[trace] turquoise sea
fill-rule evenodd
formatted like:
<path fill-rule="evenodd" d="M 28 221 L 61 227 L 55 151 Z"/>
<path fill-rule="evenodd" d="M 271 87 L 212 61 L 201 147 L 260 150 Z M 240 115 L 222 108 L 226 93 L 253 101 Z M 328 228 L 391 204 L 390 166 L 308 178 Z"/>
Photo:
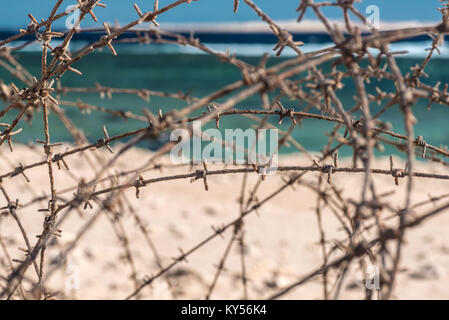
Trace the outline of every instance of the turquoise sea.
<path fill-rule="evenodd" d="M 93 87 L 98 83 L 104 86 L 124 88 L 146 89 L 174 93 L 181 91 L 196 97 L 203 97 L 227 84 L 242 78 L 239 70 L 212 57 L 194 52 L 179 52 L 162 48 L 154 51 L 145 51 L 128 47 L 118 48 L 119 54 L 116 58 L 108 52 L 98 52 L 86 57 L 76 64 L 76 68 L 83 72 L 84 76 L 68 73 L 62 78 L 62 85 L 69 87 Z M 152 96 L 149 103 L 134 95 L 113 94 L 113 100 L 101 99 L 99 94 L 93 93 L 71 94 L 61 97 L 63 100 L 76 101 L 80 99 L 87 103 L 116 110 L 126 110 L 142 115 L 141 108 L 147 108 L 156 113 L 158 109 L 167 110 L 185 107 L 186 103 L 174 99 Z M 427 103 L 419 100 L 412 109 L 418 121 L 415 130 L 416 136 L 422 135 L 428 143 L 438 146 L 449 145 L 449 107 L 435 104 L 430 111 L 426 109 Z M 110 135 L 118 134 L 145 126 L 145 122 L 134 120 L 125 120 L 102 113 L 93 111 L 91 115 L 83 115 L 74 107 L 63 107 L 73 122 L 81 129 L 92 142 L 102 137 L 101 124 L 106 124 Z M 304 119 L 301 126 L 293 131 L 292 136 L 307 149 L 318 151 L 328 140 L 324 134 L 332 129 L 332 125 L 313 119 Z M 444 84 L 449 81 L 449 59 L 445 57 L 433 59 L 425 70 L 431 77 L 422 81 L 432 86 L 440 81 Z M 15 138 L 25 143 L 42 138 L 42 117 L 39 112 L 33 119 L 31 126 L 24 121 L 18 125 L 24 130 Z M 40 52 L 32 51 L 16 53 L 16 58 L 33 74 L 38 75 L 40 68 Z M 71 137 L 63 125 L 55 116 L 50 116 L 50 124 L 53 141 L 72 141 Z M 385 113 L 381 119 L 390 122 L 396 132 L 403 133 L 403 117 L 398 108 L 394 107 Z M 232 116 L 221 120 L 222 128 L 248 128 L 255 123 L 241 116 Z M 353 107 L 355 90 L 352 81 L 344 81 L 345 87 L 338 93 L 347 110 Z M 422 62 L 422 56 L 414 55 L 397 59 L 403 73 L 408 72 L 410 67 Z M 374 79 L 366 86 L 370 92 L 375 93 L 376 85 L 387 92 L 394 89 L 393 83 L 388 80 L 380 82 Z M 237 104 L 236 108 L 258 108 L 261 100 L 256 96 Z M 4 69 L 0 68 L 0 77 L 6 84 L 13 80 L 19 87 L 24 85 L 14 78 Z M 168 135 L 163 137 L 158 141 L 146 141 L 140 146 L 153 149 L 168 139 Z M 295 101 L 283 100 L 285 107 L 302 110 L 305 106 Z M 257 64 L 260 58 L 255 55 L 245 54 L 240 58 L 252 64 Z M 12 120 L 17 111 L 13 111 L 0 122 L 7 122 Z M 372 102 L 371 107 L 372 113 L 376 113 L 382 107 Z M 274 64 L 288 58 L 273 58 L 268 63 Z M 282 127 L 288 130 L 289 121 L 284 121 Z M 290 152 L 297 149 L 284 148 L 281 152 Z M 274 117 L 270 120 L 275 123 L 279 120 Z M 1 101 L 1 109 L 6 104 Z M 386 147 L 387 153 L 392 150 Z M 342 151 L 349 154 L 350 150 Z"/>

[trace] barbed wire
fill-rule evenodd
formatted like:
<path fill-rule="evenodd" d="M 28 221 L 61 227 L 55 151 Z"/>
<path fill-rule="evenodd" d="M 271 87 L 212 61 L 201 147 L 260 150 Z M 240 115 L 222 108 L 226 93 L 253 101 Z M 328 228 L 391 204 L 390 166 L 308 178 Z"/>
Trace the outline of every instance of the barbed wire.
<path fill-rule="evenodd" d="M 414 187 L 419 178 L 449 180 L 449 175 L 417 171 L 415 156 L 447 166 L 448 149 L 428 142 L 423 136 L 415 136 L 413 107 L 419 99 L 426 100 L 429 109 L 434 103 L 449 106 L 448 84 L 432 83 L 425 70 L 449 30 L 449 3 L 442 0 L 442 22 L 438 25 L 381 32 L 377 30 L 361 33 L 367 18 L 355 8 L 353 0 L 319 2 L 301 0 L 298 9 L 298 24 L 308 9 L 314 13 L 332 39 L 332 46 L 306 53 L 301 50 L 302 43 L 250 0 L 233 1 L 234 13 L 245 4 L 258 15 L 278 40 L 272 51 L 279 57 L 288 47 L 297 55 L 278 61 L 268 68 L 269 55 L 263 55 L 255 66 L 229 53 L 211 49 L 197 38 L 163 30 L 157 21 L 159 16 L 182 5 L 189 5 L 193 0 L 178 0 L 161 8 L 156 0 L 152 10 L 145 12 L 135 5 L 136 19 L 124 26 L 103 24 L 103 28 L 80 29 L 80 23 L 89 15 L 98 23 L 95 11 L 107 6 L 98 0 L 81 0 L 69 10 L 58 13 L 64 0 L 57 0 L 48 18 L 40 22 L 31 14 L 28 28 L 0 42 L 0 66 L 19 82 L 0 83 L 0 96 L 7 105 L 0 112 L 0 119 L 15 114 L 10 123 L 1 123 L 0 144 L 7 143 L 14 153 L 13 139 L 22 133 L 19 122 L 33 118 L 42 109 L 44 140 L 37 140 L 43 147 L 45 159 L 34 163 L 12 163 L 12 170 L 0 174 L 0 181 L 22 177 L 30 187 L 33 199 L 26 203 L 9 193 L 4 185 L 0 184 L 5 204 L 0 219 L 17 224 L 26 245 L 24 257 L 16 259 L 0 236 L 0 244 L 7 261 L 7 277 L 1 277 L 0 298 L 26 298 L 25 281 L 40 293 L 37 298 L 51 299 L 58 293 L 45 284 L 64 263 L 51 264 L 44 258 L 48 243 L 64 231 L 62 223 L 73 209 L 80 213 L 88 208 L 99 208 L 79 230 L 70 245 L 59 253 L 63 262 L 103 213 L 107 217 L 122 248 L 134 290 L 126 298 L 145 298 L 143 289 L 163 277 L 174 299 L 178 295 L 167 273 L 218 237 L 228 235 L 228 241 L 204 297 L 211 298 L 235 244 L 239 247 L 242 297 L 251 298 L 246 258 L 245 223 L 247 217 L 288 189 L 302 184 L 317 194 L 316 213 L 322 259 L 320 267 L 268 297 L 273 299 L 281 297 L 318 276 L 322 277 L 323 299 L 338 298 L 343 281 L 350 265 L 357 261 L 362 269 L 369 261 L 380 268 L 381 280 L 378 298 L 389 299 L 396 284 L 406 231 L 447 210 L 447 203 L 419 215 L 415 211 L 426 203 L 440 201 L 447 196 L 432 196 L 429 201 L 414 203 Z M 220 118 L 235 116 L 244 117 L 254 122 L 258 128 L 280 128 L 283 121 L 290 121 L 290 128 L 282 133 L 278 148 L 291 143 L 307 157 L 309 165 L 279 165 L 275 170 L 284 183 L 260 200 L 257 192 L 266 179 L 266 167 L 233 163 L 219 169 L 210 169 L 206 163 L 175 165 L 159 161 L 172 150 L 176 142 L 168 142 L 158 149 L 144 165 L 111 174 L 109 170 L 125 153 L 143 140 L 159 138 L 163 133 L 180 128 L 192 130 L 191 123 L 200 119 L 202 127 L 213 120 L 220 129 Z M 119 54 L 113 46 L 130 41 L 146 45 L 167 44 L 193 47 L 239 70 L 241 78 L 203 97 L 194 97 L 190 93 L 108 87 L 98 84 L 94 87 L 68 87 L 61 84 L 67 70 L 82 77 L 84 70 L 76 69 L 77 61 L 106 46 L 114 56 Z M 240 192 L 238 217 L 219 227 L 214 227 L 210 235 L 166 264 L 137 207 L 124 191 L 134 188 L 137 200 L 141 188 L 174 180 L 202 181 L 206 193 L 211 187 L 208 176 L 243 175 Z M 148 102 L 153 95 L 185 102 L 185 107 L 170 111 L 159 109 L 157 116 L 145 108 L 140 115 L 124 107 L 119 110 L 87 103 L 81 98 L 75 101 L 62 98 L 69 93 L 83 94 L 96 93 L 103 99 L 113 100 L 116 95 L 134 95 Z M 105 125 L 100 125 L 104 136 L 91 143 L 65 113 L 66 108 L 74 108 L 82 114 L 94 117 L 98 111 L 124 120 L 133 119 L 144 123 L 139 127 L 110 137 Z M 389 46 L 393 42 L 427 34 L 433 42 L 421 64 L 414 66 L 404 76 L 395 59 L 403 52 L 391 52 Z M 303 121 L 324 121 L 334 126 L 318 159 L 291 136 Z M 142 278 L 137 269 L 133 252 L 133 242 L 126 227 L 124 211 L 136 222 L 154 257 L 158 270 L 154 275 Z M 389 175 L 396 186 L 402 178 L 406 180 L 405 203 L 398 209 L 385 202 L 374 186 L 374 175 Z M 26 210 L 36 203 L 47 203 L 43 227 L 36 242 L 32 242 L 17 212 Z M 75 185 L 71 187 L 57 185 L 55 176 L 70 171 L 70 158 L 77 155 L 96 173 L 89 182 L 71 172 Z M 357 199 L 344 198 L 332 178 L 334 174 L 358 174 L 365 176 Z M 389 168 L 375 168 L 374 148 L 388 144 L 407 157 L 406 168 L 396 168 L 391 155 Z M 23 66 L 14 54 L 36 42 L 42 46 L 41 73 L 34 75 Z M 63 152 L 54 152 L 66 143 L 52 142 L 53 127 L 49 120 L 49 113 L 55 113 L 76 142 Z M 324 208 L 330 209 L 347 235 L 346 239 L 329 239 L 322 221 Z M 385 111 L 395 107 L 403 114 L 405 134 L 399 134 L 379 118 Z M 37 195 L 34 189 L 39 182 L 29 179 L 27 172 L 43 166 L 48 169 L 49 189 L 44 195 Z M 74 52 L 69 49 L 75 33 L 100 32 L 99 39 Z M 80 17 L 72 29 L 62 32 L 53 31 L 53 23 L 80 9 Z M 334 24 L 322 13 L 322 7 L 340 7 L 344 18 L 344 31 Z M 346 106 L 339 96 L 344 81 L 353 81 L 356 94 L 354 106 Z M 373 79 L 394 81 L 394 89 L 369 92 L 365 86 Z M 338 151 L 344 146 L 352 149 L 352 166 L 339 166 Z M 260 106 L 244 109 L 238 105 L 253 95 L 261 98 Z M 280 101 L 285 98 L 305 106 L 302 110 L 286 107 Z M 33 34 L 36 38 L 13 48 L 14 41 Z M 106 147 L 112 154 L 110 160 L 100 156 L 96 150 Z M 150 170 L 159 170 L 161 176 L 145 179 L 143 175 Z M 35 269 L 36 279 L 24 276 L 30 265 Z M 247 180 L 249 175 L 257 175 L 257 183 L 251 188 Z M 377 103 L 383 107 L 376 114 L 372 113 L 371 103 Z M 380 218 L 380 213 L 386 207 L 392 214 L 387 218 Z M 163 175 L 163 169 L 181 170 L 177 174 Z M 319 176 L 312 182 L 305 182 L 304 175 Z M 136 34 L 134 38 L 120 38 L 125 32 Z M 277 126 L 268 121 L 273 117 L 279 118 Z M 117 149 L 112 143 L 118 141 L 125 143 Z M 53 48 L 53 39 L 60 39 L 60 44 Z M 340 256 L 332 258 L 337 250 L 344 250 Z M 369 231 L 374 229 L 378 236 L 370 237 Z M 350 19 L 350 12 L 356 17 L 356 24 Z M 324 66 L 331 64 L 331 71 L 324 71 Z M 371 298 L 372 292 L 366 291 L 366 298 Z M 118 177 L 125 178 L 126 182 L 119 183 Z"/>

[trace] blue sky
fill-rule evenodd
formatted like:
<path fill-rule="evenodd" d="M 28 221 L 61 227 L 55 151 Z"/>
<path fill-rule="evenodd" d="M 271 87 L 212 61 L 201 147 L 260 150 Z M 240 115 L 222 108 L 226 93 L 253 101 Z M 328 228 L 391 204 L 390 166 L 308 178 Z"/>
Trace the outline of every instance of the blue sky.
<path fill-rule="evenodd" d="M 193 2 L 189 5 L 185 4 L 167 13 L 160 17 L 159 22 L 221 22 L 258 20 L 257 16 L 241 1 L 239 12 L 235 15 L 232 10 L 233 6 L 233 0 L 201 0 Z M 438 0 L 365 0 L 360 4 L 356 4 L 363 13 L 367 5 L 374 4 L 379 5 L 381 21 L 415 20 L 426 21 L 440 21 L 440 13 L 435 9 L 441 5 Z M 8 2 L 8 10 L 0 11 L 0 28 L 14 28 L 26 26 L 29 21 L 26 15 L 30 12 L 37 18 L 47 18 L 51 8 L 57 0 L 15 0 Z M 97 8 L 95 12 L 102 21 L 113 22 L 114 18 L 123 24 L 136 18 L 136 14 L 132 7 L 135 2 L 144 10 L 152 10 L 153 0 L 102 0 L 109 6 L 105 9 Z M 295 19 L 297 15 L 296 10 L 300 0 L 252 0 L 257 4 L 273 18 L 280 20 Z M 332 19 L 341 17 L 340 10 L 330 9 L 325 11 Z M 160 0 L 160 8 L 174 1 L 172 0 Z M 75 0 L 66 0 L 63 4 L 63 8 L 75 3 Z M 89 19 L 83 26 L 91 24 L 93 20 Z M 309 14 L 305 17 L 314 18 L 313 14 Z M 318 2 L 322 0 L 314 0 Z"/>

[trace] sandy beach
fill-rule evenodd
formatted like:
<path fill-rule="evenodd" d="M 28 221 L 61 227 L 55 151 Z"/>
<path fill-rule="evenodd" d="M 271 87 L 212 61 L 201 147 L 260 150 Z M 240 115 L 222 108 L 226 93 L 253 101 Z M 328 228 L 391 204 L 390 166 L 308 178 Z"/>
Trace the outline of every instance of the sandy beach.
<path fill-rule="evenodd" d="M 117 206 L 120 224 L 129 240 L 128 247 L 135 265 L 136 277 L 139 281 L 157 273 L 160 269 L 148 243 L 129 210 L 129 205 L 147 226 L 151 240 L 159 255 L 162 267 L 169 265 L 180 254 L 179 247 L 185 252 L 213 234 L 212 226 L 218 227 L 239 217 L 239 198 L 243 174 L 208 176 L 209 191 L 205 191 L 201 180 L 189 184 L 189 179 L 159 182 L 140 189 L 139 200 L 135 196 L 135 187 L 125 190 L 130 203 Z M 296 185 L 273 198 L 256 213 L 249 214 L 244 220 L 245 240 L 245 260 L 248 283 L 248 298 L 263 300 L 321 266 L 322 261 L 315 208 L 317 195 L 303 185 Z M 81 299 L 123 299 L 133 291 L 132 270 L 124 255 L 125 251 L 114 230 L 117 226 L 104 211 L 98 214 L 99 205 L 93 202 L 93 208 L 71 210 L 58 228 L 62 230 L 61 237 L 54 237 L 47 248 L 45 269 L 47 274 L 46 285 L 53 292 L 57 292 L 56 299 L 74 298 Z M 447 283 L 449 276 L 449 234 L 447 230 L 449 215 L 442 213 L 406 233 L 406 238 L 394 299 L 446 299 L 449 295 Z M 171 299 L 174 293 L 178 299 L 204 299 L 227 245 L 232 236 L 231 228 L 189 256 L 186 262 L 179 263 L 143 290 L 140 297 L 148 299 Z M 12 199 L 20 199 L 19 205 L 28 205 L 17 213 L 31 241 L 41 232 L 45 213 L 37 211 L 47 206 L 46 202 L 27 203 L 48 191 L 48 175 L 46 165 L 26 171 L 30 184 L 21 175 L 4 179 L 3 185 Z M 243 296 L 241 276 L 240 248 L 236 240 L 210 298 L 215 299 L 237 299 Z M 63 169 L 55 171 L 56 190 L 69 190 L 60 194 L 61 199 L 71 200 L 78 184 L 73 177 L 81 177 L 88 181 L 95 175 L 83 156 L 76 155 L 65 159 L 71 171 Z M 11 259 L 23 259 L 24 240 L 14 220 L 5 214 L 1 219 L 0 234 Z M 41 149 L 32 150 L 25 146 L 18 146 L 14 152 L 5 157 L 8 150 L 3 149 L 0 164 L 1 174 L 13 170 L 11 164 L 21 162 L 25 165 L 44 159 Z M 375 184 L 380 193 L 390 194 L 384 198 L 399 209 L 404 200 L 406 181 L 401 178 L 399 186 L 395 186 L 393 177 L 376 175 Z M 151 152 L 136 148 L 127 152 L 108 170 L 108 174 L 120 172 L 141 166 L 152 156 Z M 428 195 L 438 196 L 447 193 L 447 181 L 418 178 L 412 203 L 428 200 Z M 364 276 L 356 265 L 344 281 L 340 298 L 359 299 L 364 297 Z M 346 175 L 337 173 L 331 178 L 342 190 L 343 197 L 356 199 L 360 193 L 363 174 Z M 288 299 L 322 299 L 321 278 L 317 276 L 314 280 L 284 296 Z M 326 236 L 330 239 L 344 239 L 345 234 L 329 208 L 325 207 L 322 214 Z M 279 173 L 266 177 L 256 197 L 261 201 L 284 183 Z M 196 168 L 184 167 L 164 168 L 163 173 L 156 169 L 141 173 L 145 179 L 166 175 L 193 172 Z M 307 159 L 297 154 L 279 158 L 279 165 L 310 165 Z M 445 169 L 440 165 L 426 165 L 418 163 L 417 170 L 429 173 L 444 173 Z M 114 157 L 107 150 L 85 151 L 98 154 L 105 162 Z M 375 167 L 388 169 L 389 164 L 387 157 L 375 160 Z M 301 181 L 316 182 L 319 173 L 307 173 Z M 62 262 L 57 255 L 68 249 L 73 243 L 77 243 Z M 258 174 L 249 174 L 247 184 L 254 185 L 258 179 Z M 90 228 L 79 237 L 80 231 L 98 213 Z M 8 263 L 5 252 L 0 252 L 0 263 L 5 267 Z M 33 298 L 25 280 L 24 287 L 28 298 Z M 27 277 L 35 278 L 34 270 L 28 268 Z M 161 158 L 158 163 L 169 163 L 169 158 Z M 430 209 L 436 204 L 427 204 L 422 210 Z M 118 179 L 123 183 L 133 175 Z M 107 188 L 111 183 L 106 181 L 100 185 Z M 342 159 L 340 165 L 349 164 L 348 160 Z M 7 205 L 2 198 L 1 207 Z M 331 272 L 330 279 L 336 276 Z"/>

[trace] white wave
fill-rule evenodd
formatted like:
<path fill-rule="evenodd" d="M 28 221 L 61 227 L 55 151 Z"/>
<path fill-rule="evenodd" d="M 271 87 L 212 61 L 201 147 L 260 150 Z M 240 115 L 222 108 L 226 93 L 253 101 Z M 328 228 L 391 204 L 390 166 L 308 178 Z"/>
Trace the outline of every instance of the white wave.
<path fill-rule="evenodd" d="M 255 57 L 262 56 L 265 52 L 274 56 L 273 44 L 255 44 L 227 43 L 223 44 L 217 43 L 206 44 L 208 47 L 216 51 L 223 52 L 229 51 L 231 54 L 235 54 L 240 56 Z M 187 46 L 169 45 L 153 45 L 148 46 L 130 45 L 118 47 L 119 52 L 142 54 L 146 53 L 165 54 L 172 54 L 176 53 L 187 54 L 207 54 L 199 49 Z M 392 52 L 406 51 L 406 54 L 397 55 L 398 57 L 421 58 L 425 57 L 428 53 L 427 48 L 431 47 L 431 41 L 426 41 L 422 42 L 406 42 L 394 43 L 389 46 Z M 306 44 L 299 48 L 306 53 L 311 52 L 331 47 L 335 44 L 330 43 L 312 44 Z M 439 48 L 441 54 L 434 53 L 434 58 L 449 58 L 449 44 L 445 43 Z M 291 57 L 297 54 L 290 48 L 285 48 L 282 53 L 281 57 Z M 372 54 L 378 53 L 378 49 L 369 49 Z"/>
<path fill-rule="evenodd" d="M 207 54 L 202 51 L 193 47 L 168 44 L 154 44 L 150 45 L 130 44 L 115 45 L 118 52 L 133 54 Z M 274 56 L 273 44 L 263 44 L 253 43 L 249 44 L 235 43 L 204 43 L 210 48 L 216 51 L 223 52 L 229 51 L 231 54 L 235 54 L 240 56 L 255 57 L 263 56 L 264 52 Z M 405 42 L 391 43 L 390 50 L 394 52 L 403 51 L 408 52 L 397 57 L 401 57 L 420 58 L 425 57 L 428 53 L 427 48 L 431 47 L 431 41 L 424 41 L 420 42 Z M 331 47 L 335 44 L 330 43 L 315 43 L 303 45 L 300 49 L 306 53 Z M 434 58 L 449 58 L 449 44 L 445 42 L 439 47 L 441 55 L 435 53 Z M 72 52 L 81 49 L 89 43 L 82 41 L 71 42 L 70 49 Z M 41 51 L 40 43 L 36 42 L 21 50 L 28 52 L 36 52 Z M 285 48 L 282 53 L 281 57 L 291 57 L 297 54 L 290 48 Z M 10 47 L 16 47 L 21 45 L 25 42 L 17 41 Z M 375 49 L 370 49 L 370 52 L 375 54 L 379 51 Z M 54 41 L 53 46 L 59 46 L 60 42 Z"/>

